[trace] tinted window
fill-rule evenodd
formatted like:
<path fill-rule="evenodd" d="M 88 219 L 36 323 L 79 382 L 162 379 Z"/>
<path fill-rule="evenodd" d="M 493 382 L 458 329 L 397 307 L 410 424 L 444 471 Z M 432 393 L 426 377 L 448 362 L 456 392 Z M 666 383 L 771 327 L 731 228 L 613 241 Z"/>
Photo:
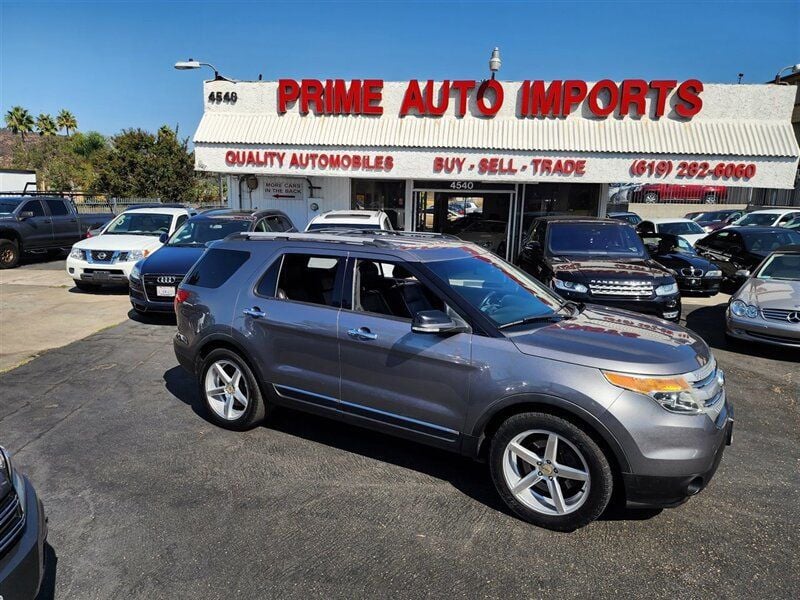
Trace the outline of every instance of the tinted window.
<path fill-rule="evenodd" d="M 743 235 L 744 239 L 744 245 L 747 250 L 754 253 L 765 255 L 783 246 L 800 244 L 800 234 L 792 230 L 783 230 L 773 232 L 769 231 Z"/>
<path fill-rule="evenodd" d="M 422 283 L 401 263 L 389 263 L 358 259 L 356 263 L 353 281 L 354 310 L 373 313 L 410 320 L 420 311 L 433 310 L 442 310 L 454 314 L 437 295 L 426 285 Z"/>
<path fill-rule="evenodd" d="M 599 223 L 584 222 L 586 223 L 554 223 L 550 224 L 549 249 L 552 254 L 557 255 L 591 254 L 593 255 L 643 257 L 646 251 L 639 237 L 633 228 L 627 225 L 597 222 Z"/>
<path fill-rule="evenodd" d="M 660 223 L 658 226 L 659 231 L 665 233 L 676 235 L 693 234 L 702 234 L 706 232 L 695 222 L 675 222 L 673 223 Z"/>
<path fill-rule="evenodd" d="M 29 201 L 22 207 L 21 212 L 32 212 L 34 216 L 44 216 L 44 210 L 41 204 L 38 200 L 32 200 L 34 201 Z"/>
<path fill-rule="evenodd" d="M 750 213 L 742 217 L 733 223 L 738 226 L 771 226 L 779 216 L 773 213 Z"/>
<path fill-rule="evenodd" d="M 278 216 L 270 216 L 266 218 L 267 227 L 270 231 L 277 232 L 282 232 L 288 230 L 284 225 L 285 220 Z"/>
<path fill-rule="evenodd" d="M 168 243 L 169 246 L 202 246 L 209 242 L 223 239 L 229 234 L 246 231 L 250 224 L 249 220 L 205 219 L 198 220 L 191 220 L 183 225 L 170 239 Z"/>
<path fill-rule="evenodd" d="M 767 259 L 755 277 L 763 279 L 776 279 L 796 281 L 800 281 L 800 254 L 774 254 Z"/>
<path fill-rule="evenodd" d="M 176 230 L 182 226 L 187 220 L 188 219 L 188 215 L 179 215 L 176 221 L 176 225 L 175 228 Z"/>
<path fill-rule="evenodd" d="M 211 248 L 205 252 L 203 256 L 187 277 L 186 282 L 190 285 L 207 288 L 217 288 L 227 281 L 249 258 L 250 253 L 242 251 Z"/>
<path fill-rule="evenodd" d="M 277 283 L 276 297 L 283 299 L 318 304 L 328 306 L 338 306 L 339 302 L 336 292 L 336 283 L 339 278 L 344 259 L 340 257 L 310 255 L 306 254 L 285 254 L 281 262 Z M 263 295 L 271 296 L 270 289 L 266 288 Z M 268 281 L 261 280 L 263 285 L 269 285 Z"/>
<path fill-rule="evenodd" d="M 0 198 L 0 214 L 10 214 L 16 209 L 19 204 L 18 200 L 6 198 Z"/>
<path fill-rule="evenodd" d="M 63 200 L 55 199 L 46 199 L 45 201 L 52 216 L 59 216 L 68 215 L 69 212 Z"/>

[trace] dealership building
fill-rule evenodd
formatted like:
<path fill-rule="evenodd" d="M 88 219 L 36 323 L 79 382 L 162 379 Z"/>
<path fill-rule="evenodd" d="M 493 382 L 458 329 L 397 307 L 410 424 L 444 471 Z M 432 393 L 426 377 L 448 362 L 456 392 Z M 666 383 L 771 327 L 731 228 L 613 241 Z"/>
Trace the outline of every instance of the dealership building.
<path fill-rule="evenodd" d="M 620 182 L 697 186 L 793 188 L 800 154 L 791 123 L 795 86 L 705 84 L 697 80 L 505 81 L 440 81 L 326 80 L 230 81 L 219 77 L 204 84 L 205 111 L 194 137 L 196 170 L 227 176 L 228 205 L 238 208 L 277 208 L 286 212 L 300 229 L 320 212 L 338 209 L 380 209 L 387 212 L 397 229 L 446 232 L 451 221 L 473 213 L 507 236 L 501 250 L 513 259 L 532 219 L 543 214 L 605 215 L 609 186 Z"/>

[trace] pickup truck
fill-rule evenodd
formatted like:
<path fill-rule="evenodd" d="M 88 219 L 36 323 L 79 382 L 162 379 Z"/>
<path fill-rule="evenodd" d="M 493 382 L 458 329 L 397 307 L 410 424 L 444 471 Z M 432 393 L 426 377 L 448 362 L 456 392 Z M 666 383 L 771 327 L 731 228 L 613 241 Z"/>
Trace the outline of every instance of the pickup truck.
<path fill-rule="evenodd" d="M 102 226 L 114 217 L 112 213 L 79 214 L 71 200 L 63 197 L 33 196 L 0 196 L 0 270 L 16 267 L 23 253 L 37 253 L 52 250 L 68 249 L 75 243 L 84 238 L 89 230 Z"/>

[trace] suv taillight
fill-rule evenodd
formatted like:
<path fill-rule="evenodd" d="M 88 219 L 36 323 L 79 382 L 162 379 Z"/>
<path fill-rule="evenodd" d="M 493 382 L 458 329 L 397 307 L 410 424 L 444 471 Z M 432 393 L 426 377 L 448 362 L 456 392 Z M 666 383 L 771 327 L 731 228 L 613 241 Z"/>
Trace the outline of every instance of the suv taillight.
<path fill-rule="evenodd" d="M 175 295 L 174 300 L 174 305 L 177 310 L 177 306 L 187 300 L 189 296 L 189 292 L 183 289 L 178 288 Z"/>

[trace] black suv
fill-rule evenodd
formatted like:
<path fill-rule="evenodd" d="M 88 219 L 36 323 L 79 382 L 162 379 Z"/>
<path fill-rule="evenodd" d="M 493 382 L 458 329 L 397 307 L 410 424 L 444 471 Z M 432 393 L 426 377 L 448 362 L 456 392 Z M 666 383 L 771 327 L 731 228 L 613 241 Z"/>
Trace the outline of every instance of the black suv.
<path fill-rule="evenodd" d="M 582 217 L 554 216 L 539 218 L 532 223 L 518 261 L 522 268 L 570 300 L 601 304 L 657 316 L 678 323 L 681 313 L 680 293 L 675 278 L 650 256 L 636 232 L 631 226 L 618 220 Z"/>
<path fill-rule="evenodd" d="M 167 242 L 156 252 L 136 264 L 131 272 L 129 283 L 129 296 L 133 308 L 137 313 L 152 312 L 173 312 L 173 302 L 177 286 L 192 266 L 202 255 L 208 244 L 234 233 L 251 231 L 274 232 L 297 231 L 287 215 L 281 211 L 270 209 L 251 211 L 228 209 L 215 209 L 203 212 L 191 218 L 167 240 L 164 233 L 162 242 Z"/>

